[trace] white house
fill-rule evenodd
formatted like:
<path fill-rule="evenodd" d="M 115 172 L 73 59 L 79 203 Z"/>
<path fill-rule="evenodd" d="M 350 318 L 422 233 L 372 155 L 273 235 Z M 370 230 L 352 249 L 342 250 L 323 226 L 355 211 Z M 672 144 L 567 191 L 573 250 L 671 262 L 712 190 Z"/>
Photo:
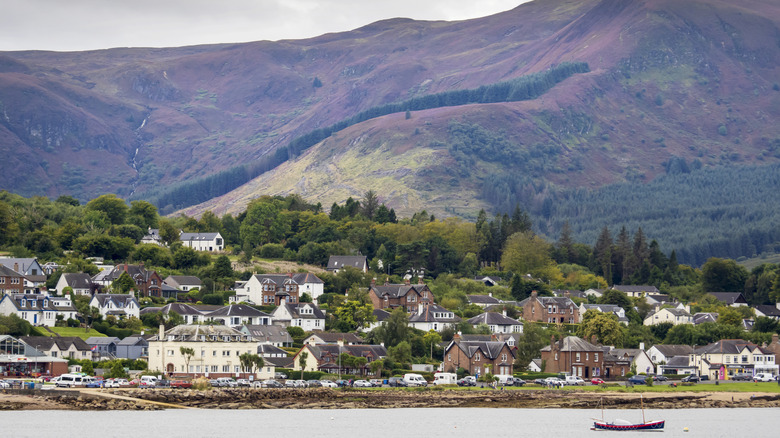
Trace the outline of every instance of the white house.
<path fill-rule="evenodd" d="M 105 316 L 112 315 L 120 318 L 129 317 L 140 318 L 140 306 L 134 295 L 124 294 L 95 294 L 90 302 L 90 306 L 98 308 L 101 315 Z"/>
<path fill-rule="evenodd" d="M 329 259 L 327 267 L 327 270 L 335 274 L 346 267 L 350 267 L 361 270 L 363 273 L 368 272 L 368 265 L 366 256 L 336 256 L 332 255 Z"/>
<path fill-rule="evenodd" d="M 590 304 L 582 303 L 579 308 L 580 312 L 580 315 L 584 315 L 588 310 L 598 311 L 598 312 L 614 314 L 618 319 L 619 322 L 625 325 L 628 325 L 629 321 L 625 314 L 625 310 L 621 307 L 616 305 L 608 304 Z"/>
<path fill-rule="evenodd" d="M 57 316 L 61 316 L 61 320 L 76 319 L 77 311 L 68 297 L 56 299 L 46 294 L 7 294 L 0 298 L 0 314 L 9 315 L 14 314 L 33 325 L 40 326 L 54 326 L 57 320 Z"/>
<path fill-rule="evenodd" d="M 199 251 L 209 251 L 207 252 L 222 251 L 224 248 L 224 241 L 220 233 L 190 233 L 180 232 L 180 239 L 183 245 Z"/>
<path fill-rule="evenodd" d="M 434 304 L 423 305 L 419 303 L 417 312 L 409 315 L 409 326 L 426 332 L 432 330 L 437 331 L 441 331 L 448 327 L 454 328 L 461 320 L 460 317 L 456 316 L 453 312 L 438 305 Z"/>
<path fill-rule="evenodd" d="M 689 345 L 667 345 L 659 344 L 653 346 L 647 350 L 648 355 L 653 363 L 657 365 L 668 363 L 674 356 L 689 356 L 693 351 L 693 347 Z"/>
<path fill-rule="evenodd" d="M 646 326 L 650 326 L 668 322 L 674 325 L 687 324 L 693 324 L 693 318 L 691 314 L 684 309 L 678 308 L 663 308 L 648 315 L 645 319 L 643 323 Z"/>
<path fill-rule="evenodd" d="M 631 361 L 632 365 L 636 367 L 637 373 L 655 374 L 655 365 L 648 354 L 644 350 L 644 345 L 640 344 L 640 348 L 636 349 L 624 349 L 614 348 L 610 350 L 610 354 L 614 355 L 620 359 L 625 359 Z"/>
<path fill-rule="evenodd" d="M 90 296 L 92 293 L 92 280 L 89 274 L 85 273 L 63 273 L 57 283 L 55 287 L 58 295 L 64 295 L 63 291 L 66 287 L 70 287 L 75 295 L 79 295 Z"/>
<path fill-rule="evenodd" d="M 285 291 L 296 298 L 291 302 L 297 302 L 303 293 L 307 293 L 316 304 L 318 299 L 324 292 L 324 282 L 315 275 L 310 273 L 291 273 L 287 274 L 253 274 L 248 281 L 236 284 L 235 288 L 236 294 L 228 299 L 231 303 L 248 302 L 259 304 L 276 304 L 275 291 Z"/>
<path fill-rule="evenodd" d="M 504 313 L 486 312 L 467 320 L 467 322 L 475 328 L 481 324 L 486 324 L 490 329 L 492 333 L 522 333 L 523 329 L 523 324 L 519 321 L 509 317 Z"/>
<path fill-rule="evenodd" d="M 291 326 L 300 327 L 305 331 L 325 330 L 325 312 L 315 305 L 311 303 L 284 303 L 276 308 L 272 314 L 275 323 L 285 327 Z"/>
<path fill-rule="evenodd" d="M 200 289 L 202 285 L 201 281 L 198 277 L 194 276 L 183 276 L 169 275 L 163 282 L 168 285 L 180 291 L 187 292 L 194 289 Z"/>
<path fill-rule="evenodd" d="M 196 324 L 204 321 L 207 319 L 204 312 L 190 305 L 183 303 L 171 303 L 161 307 L 147 307 L 141 310 L 141 315 L 149 313 L 156 313 L 161 312 L 162 314 L 167 316 L 170 312 L 174 312 L 183 317 L 185 324 Z"/>
<path fill-rule="evenodd" d="M 246 305 L 237 304 L 235 305 L 229 305 L 213 311 L 206 314 L 205 317 L 209 320 L 221 322 L 223 325 L 235 328 L 239 328 L 244 325 L 268 325 L 272 324 L 272 319 L 271 315 Z"/>

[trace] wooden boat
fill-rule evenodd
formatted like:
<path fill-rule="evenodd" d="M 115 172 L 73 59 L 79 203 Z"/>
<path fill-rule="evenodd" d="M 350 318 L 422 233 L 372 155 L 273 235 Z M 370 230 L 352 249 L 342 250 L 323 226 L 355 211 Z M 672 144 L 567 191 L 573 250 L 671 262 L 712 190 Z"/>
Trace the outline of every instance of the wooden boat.
<path fill-rule="evenodd" d="M 643 401 L 641 394 L 640 399 L 642 410 L 642 414 L 643 418 L 641 423 L 632 423 L 628 421 L 616 419 L 612 422 L 608 422 L 603 419 L 603 398 L 602 401 L 602 419 L 595 419 L 592 430 L 611 430 L 618 431 L 641 430 L 660 430 L 664 428 L 665 420 L 649 421 L 645 420 Z"/>

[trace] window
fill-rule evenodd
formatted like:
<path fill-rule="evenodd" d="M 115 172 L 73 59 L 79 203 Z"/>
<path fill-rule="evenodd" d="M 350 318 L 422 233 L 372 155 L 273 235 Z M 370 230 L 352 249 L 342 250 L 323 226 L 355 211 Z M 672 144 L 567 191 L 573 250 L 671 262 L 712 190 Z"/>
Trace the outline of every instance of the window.
<path fill-rule="evenodd" d="M 585 354 L 585 360 L 588 361 L 589 359 L 589 354 L 587 351 Z"/>
<path fill-rule="evenodd" d="M 452 361 L 451 354 L 448 354 L 447 356 L 447 360 L 450 361 Z"/>
<path fill-rule="evenodd" d="M 167 354 L 169 355 L 167 356 L 173 356 L 174 354 L 174 350 L 170 349 L 172 350 L 168 350 Z"/>
<path fill-rule="evenodd" d="M 726 364 L 730 363 L 730 356 L 725 356 L 725 363 L 728 363 Z"/>
<path fill-rule="evenodd" d="M 217 356 L 217 351 L 215 350 L 212 352 L 212 356 L 215 357 Z"/>
<path fill-rule="evenodd" d="M 230 366 L 228 365 L 223 365 L 222 368 L 222 372 L 228 373 L 229 371 L 230 373 Z"/>
<path fill-rule="evenodd" d="M 742 358 L 742 363 L 747 363 L 748 361 L 748 357 L 747 355 L 743 355 Z"/>
<path fill-rule="evenodd" d="M 212 365 L 211 368 L 211 372 L 218 372 L 218 365 Z"/>
<path fill-rule="evenodd" d="M 598 362 L 599 361 L 598 354 L 599 353 L 594 353 L 594 361 Z"/>
<path fill-rule="evenodd" d="M 481 356 L 480 353 L 476 353 L 475 356 L 475 361 L 479 361 L 481 360 Z"/>
<path fill-rule="evenodd" d="M 581 354 L 582 353 L 578 352 L 576 354 L 576 361 L 579 362 L 581 361 Z"/>
<path fill-rule="evenodd" d="M 504 354 L 502 354 L 501 359 L 502 361 L 506 361 L 507 360 L 507 356 L 504 352 Z"/>
<path fill-rule="evenodd" d="M 558 358 L 558 354 L 556 351 L 555 355 L 555 359 L 557 362 Z"/>

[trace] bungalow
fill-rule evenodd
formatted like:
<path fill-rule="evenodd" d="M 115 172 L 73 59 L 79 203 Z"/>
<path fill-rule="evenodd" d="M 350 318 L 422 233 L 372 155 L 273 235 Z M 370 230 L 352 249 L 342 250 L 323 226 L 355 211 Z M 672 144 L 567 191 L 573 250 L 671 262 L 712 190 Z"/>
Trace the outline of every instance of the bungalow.
<path fill-rule="evenodd" d="M 725 305 L 733 307 L 748 306 L 748 304 L 743 294 L 739 292 L 709 292 L 708 295 L 715 297 L 719 301 Z"/>
<path fill-rule="evenodd" d="M 506 316 L 506 312 L 502 313 L 486 312 L 466 320 L 467 322 L 475 328 L 481 324 L 487 325 L 490 329 L 492 333 L 522 333 L 523 329 L 523 326 L 522 322 Z"/>
<path fill-rule="evenodd" d="M 0 314 L 5 315 L 9 315 L 13 314 L 30 323 L 37 326 L 54 326 L 58 318 L 62 320 L 76 319 L 77 314 L 77 310 L 68 297 L 58 298 L 43 294 L 7 294 L 0 298 Z"/>
<path fill-rule="evenodd" d="M 775 320 L 780 321 L 780 308 L 777 307 L 780 306 L 780 303 L 774 306 L 770 305 L 756 305 L 754 309 L 757 317 L 761 316 L 770 318 Z"/>
<path fill-rule="evenodd" d="M 163 282 L 168 285 L 180 291 L 184 292 L 188 292 L 194 289 L 198 289 L 199 290 L 202 286 L 202 282 L 198 277 L 194 276 L 181 276 L 169 275 Z"/>
<path fill-rule="evenodd" d="M 672 357 L 679 356 L 684 356 L 687 358 L 693 351 L 693 347 L 689 345 L 678 345 L 670 344 L 668 345 L 658 344 L 651 347 L 647 350 L 648 355 L 653 363 L 656 365 L 661 365 L 669 362 Z"/>
<path fill-rule="evenodd" d="M 365 344 L 364 339 L 353 333 L 341 333 L 317 332 L 312 334 L 303 340 L 303 344 L 310 345 L 334 344 L 345 345 L 354 345 Z"/>
<path fill-rule="evenodd" d="M 374 309 L 373 314 L 377 321 L 371 323 L 359 331 L 365 332 L 369 332 L 375 328 L 376 328 L 383 324 L 390 316 L 390 312 L 380 309 Z"/>
<path fill-rule="evenodd" d="M 697 375 L 697 367 L 691 365 L 689 355 L 681 355 L 670 357 L 666 363 L 658 365 L 658 374 L 694 375 Z"/>
<path fill-rule="evenodd" d="M 325 312 L 321 310 L 315 305 L 311 303 L 299 303 L 295 304 L 289 303 L 284 303 L 278 307 L 273 311 L 272 316 L 278 325 L 285 327 L 293 326 L 300 327 L 305 331 L 325 330 Z"/>
<path fill-rule="evenodd" d="M 713 323 L 717 322 L 719 315 L 718 313 L 710 312 L 700 312 L 693 315 L 692 320 L 692 324 L 697 325 L 708 322 Z"/>
<path fill-rule="evenodd" d="M 453 328 L 462 320 L 451 311 L 435 304 L 431 304 L 427 305 L 419 304 L 417 313 L 409 314 L 408 323 L 409 326 L 426 332 L 431 330 L 436 331 L 441 331 L 448 327 Z"/>
<path fill-rule="evenodd" d="M 64 295 L 64 290 L 66 287 L 70 287 L 75 295 L 91 296 L 94 290 L 92 280 L 89 274 L 85 273 L 63 273 L 57 283 L 55 287 L 58 295 Z"/>
<path fill-rule="evenodd" d="M 360 270 L 365 273 L 368 272 L 368 265 L 366 256 L 358 255 L 360 256 L 337 256 L 331 255 L 328 262 L 327 269 L 330 273 L 336 274 L 346 267 L 351 267 Z"/>
<path fill-rule="evenodd" d="M 660 292 L 655 286 L 649 285 L 615 285 L 611 288 L 619 291 L 624 293 L 630 297 L 644 297 L 648 295 L 655 294 L 659 294 Z"/>
<path fill-rule="evenodd" d="M 98 308 L 101 315 L 105 317 L 111 315 L 121 318 L 132 317 L 140 318 L 140 304 L 132 294 L 96 294 L 92 297 L 89 306 Z"/>
<path fill-rule="evenodd" d="M 446 372 L 453 372 L 462 367 L 477 376 L 489 373 L 501 375 L 512 375 L 516 352 L 504 342 L 492 341 L 467 341 L 453 340 L 445 349 L 443 367 Z"/>
<path fill-rule="evenodd" d="M 668 322 L 674 325 L 687 324 L 693 324 L 693 319 L 686 309 L 677 307 L 678 308 L 663 308 L 649 314 L 644 320 L 643 325 L 650 326 Z"/>
<path fill-rule="evenodd" d="M 468 304 L 473 304 L 484 308 L 491 305 L 496 305 L 501 303 L 502 301 L 492 296 L 492 293 L 485 295 L 467 295 L 467 300 Z"/>
<path fill-rule="evenodd" d="M 204 316 L 209 320 L 219 322 L 223 325 L 229 326 L 235 328 L 241 327 L 243 325 L 268 325 L 272 324 L 272 319 L 271 315 L 246 305 L 237 304 L 235 305 L 229 305 L 208 313 Z"/>
<path fill-rule="evenodd" d="M 184 246 L 200 251 L 205 251 L 209 252 L 220 251 L 224 250 L 224 241 L 220 233 L 190 233 L 180 232 L 180 240 Z"/>
<path fill-rule="evenodd" d="M 580 315 L 583 315 L 589 310 L 595 311 L 603 313 L 609 313 L 615 315 L 620 323 L 624 325 L 628 325 L 629 321 L 625 314 L 625 310 L 621 307 L 616 305 L 608 304 L 588 304 L 582 303 L 579 307 Z"/>

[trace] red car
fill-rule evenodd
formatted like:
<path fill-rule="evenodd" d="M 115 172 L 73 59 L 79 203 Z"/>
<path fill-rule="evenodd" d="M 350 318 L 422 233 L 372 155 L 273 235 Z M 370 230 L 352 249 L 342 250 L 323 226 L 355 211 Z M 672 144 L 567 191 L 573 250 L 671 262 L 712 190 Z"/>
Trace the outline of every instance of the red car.
<path fill-rule="evenodd" d="M 598 385 L 606 383 L 600 378 L 596 378 L 598 377 L 591 379 L 591 383 L 594 385 Z"/>
<path fill-rule="evenodd" d="M 191 388 L 192 386 L 192 382 L 187 380 L 172 380 L 170 383 L 170 387 L 173 388 Z"/>

